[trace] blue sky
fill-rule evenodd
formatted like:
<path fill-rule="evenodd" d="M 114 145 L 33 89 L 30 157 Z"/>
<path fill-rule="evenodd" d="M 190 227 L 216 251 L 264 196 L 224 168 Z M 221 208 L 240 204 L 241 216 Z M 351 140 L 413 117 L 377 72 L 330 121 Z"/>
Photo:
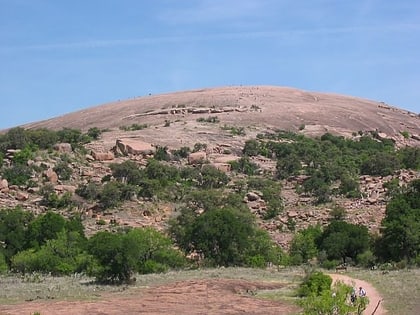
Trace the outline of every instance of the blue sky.
<path fill-rule="evenodd" d="M 387 1 L 383 0 L 186 0 L 75 0 L 69 1 L 47 0 L 0 0 L 0 129 L 49 118 L 111 101 L 139 96 L 199 88 L 232 85 L 273 85 L 294 87 L 314 91 L 341 93 L 380 101 L 419 113 L 420 109 L 420 1 L 414 0 Z"/>

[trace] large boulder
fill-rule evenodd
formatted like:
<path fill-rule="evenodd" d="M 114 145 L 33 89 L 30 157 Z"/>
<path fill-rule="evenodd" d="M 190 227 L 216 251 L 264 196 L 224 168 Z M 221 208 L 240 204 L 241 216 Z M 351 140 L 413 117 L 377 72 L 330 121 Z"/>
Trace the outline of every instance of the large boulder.
<path fill-rule="evenodd" d="M 9 189 L 8 181 L 5 179 L 0 179 L 0 191 L 7 192 Z"/>
<path fill-rule="evenodd" d="M 227 163 L 211 163 L 212 167 L 213 166 L 220 171 L 223 171 L 221 172 L 227 173 L 231 171 L 231 164 Z"/>
<path fill-rule="evenodd" d="M 102 161 L 113 160 L 115 157 L 113 152 L 97 152 L 93 150 L 92 150 L 91 154 L 96 161 Z"/>
<path fill-rule="evenodd" d="M 55 185 L 54 188 L 54 190 L 60 193 L 68 192 L 72 193 L 76 193 L 75 192 L 77 188 L 76 186 L 68 185 Z"/>
<path fill-rule="evenodd" d="M 155 147 L 150 144 L 137 139 L 132 139 L 127 138 L 123 139 L 118 139 L 116 142 L 116 148 L 115 146 L 116 151 L 120 153 L 125 156 L 130 154 L 135 155 L 142 155 L 144 156 L 153 154 L 155 151 Z"/>
<path fill-rule="evenodd" d="M 70 143 L 56 143 L 53 148 L 57 151 L 60 152 L 64 153 L 68 153 L 72 152 L 72 147 Z"/>
<path fill-rule="evenodd" d="M 51 168 L 50 168 L 44 172 L 44 174 L 48 179 L 50 183 L 54 183 L 54 184 L 58 182 L 58 176 L 56 172 Z"/>
<path fill-rule="evenodd" d="M 198 152 L 194 152 L 189 154 L 188 159 L 188 163 L 191 165 L 199 164 L 204 162 L 207 158 L 207 156 L 206 152 L 200 151 Z"/>

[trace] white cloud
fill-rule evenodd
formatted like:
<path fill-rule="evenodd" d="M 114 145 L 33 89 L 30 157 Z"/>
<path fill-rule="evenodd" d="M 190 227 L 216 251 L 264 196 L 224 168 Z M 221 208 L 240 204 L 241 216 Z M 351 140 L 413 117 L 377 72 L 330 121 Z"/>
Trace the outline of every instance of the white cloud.
<path fill-rule="evenodd" d="M 44 51 L 57 50 L 80 49 L 91 49 L 134 46 L 143 46 L 147 45 L 204 41 L 219 40 L 252 39 L 275 38 L 283 40 L 285 45 L 287 45 L 287 40 L 292 38 L 295 40 L 301 39 L 305 40 L 309 36 L 326 36 L 363 34 L 365 36 L 370 34 L 401 33 L 413 34 L 420 31 L 420 24 L 391 24 L 389 25 L 374 25 L 360 26 L 318 28 L 278 30 L 248 31 L 226 32 L 170 36 L 140 37 L 142 38 L 120 39 L 92 40 L 73 42 L 50 43 L 18 46 L 0 46 L 0 53 L 10 53 L 20 51 Z"/>

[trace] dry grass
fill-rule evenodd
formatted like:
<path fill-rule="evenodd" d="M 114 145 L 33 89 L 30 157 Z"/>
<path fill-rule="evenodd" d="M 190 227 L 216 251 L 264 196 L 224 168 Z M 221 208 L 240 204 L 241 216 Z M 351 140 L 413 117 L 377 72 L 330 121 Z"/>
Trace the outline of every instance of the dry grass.
<path fill-rule="evenodd" d="M 272 282 L 281 283 L 285 285 L 285 291 L 289 292 L 293 291 L 303 275 L 302 269 L 298 268 L 291 268 L 266 270 L 245 268 L 221 268 L 217 269 L 209 269 L 174 271 L 162 274 L 137 275 L 135 284 L 129 286 L 125 285 L 116 286 L 106 285 L 99 285 L 93 282 L 93 279 L 85 276 L 67 277 L 55 277 L 36 274 L 24 277 L 19 277 L 15 275 L 4 275 L 0 276 L 0 304 L 11 304 L 20 303 L 25 301 L 44 300 L 95 300 L 105 293 L 114 293 L 125 292 L 136 289 L 150 287 L 195 279 L 238 279 L 242 280 Z M 282 293 L 277 299 L 287 295 Z"/>
<path fill-rule="evenodd" d="M 401 270 L 390 271 L 386 274 L 379 270 L 369 271 L 371 270 L 359 270 L 351 272 L 350 276 L 364 280 L 371 283 L 382 295 L 385 308 L 388 310 L 389 314 L 396 315 L 411 315 L 420 314 L 420 269 L 405 269 Z"/>
<path fill-rule="evenodd" d="M 110 293 L 116 296 L 122 296 L 141 288 L 148 288 L 183 281 L 205 279 L 233 279 L 260 282 L 270 282 L 284 284 L 281 288 L 270 290 L 261 290 L 254 293 L 257 297 L 277 301 L 282 301 L 289 304 L 294 304 L 294 293 L 304 274 L 304 270 L 300 268 L 268 269 L 267 270 L 244 268 L 221 268 L 217 269 L 209 269 L 174 271 L 163 274 L 138 275 L 135 284 L 128 286 L 124 285 L 118 286 L 97 285 L 89 277 L 55 277 L 34 275 L 24 278 L 13 276 L 0 276 L 0 304 L 11 304 L 40 299 L 45 300 L 51 299 L 58 300 L 92 300 L 99 299 L 104 293 Z M 384 305 L 391 315 L 409 315 L 420 314 L 420 302 L 418 298 L 420 294 L 420 269 L 406 269 L 404 270 L 390 271 L 385 274 L 378 270 L 373 271 L 367 270 L 352 270 L 348 275 L 371 283 L 380 292 L 384 299 Z"/>

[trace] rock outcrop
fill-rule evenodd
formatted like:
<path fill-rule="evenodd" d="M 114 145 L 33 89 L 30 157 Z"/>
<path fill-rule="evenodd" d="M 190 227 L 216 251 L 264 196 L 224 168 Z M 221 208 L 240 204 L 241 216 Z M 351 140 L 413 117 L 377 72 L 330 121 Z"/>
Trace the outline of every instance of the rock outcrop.
<path fill-rule="evenodd" d="M 141 155 L 145 156 L 150 155 L 154 153 L 156 149 L 155 148 L 152 144 L 136 139 L 126 138 L 122 138 L 124 139 L 120 139 L 116 140 L 116 145 L 114 149 L 116 153 L 124 156 L 131 155 Z"/>

